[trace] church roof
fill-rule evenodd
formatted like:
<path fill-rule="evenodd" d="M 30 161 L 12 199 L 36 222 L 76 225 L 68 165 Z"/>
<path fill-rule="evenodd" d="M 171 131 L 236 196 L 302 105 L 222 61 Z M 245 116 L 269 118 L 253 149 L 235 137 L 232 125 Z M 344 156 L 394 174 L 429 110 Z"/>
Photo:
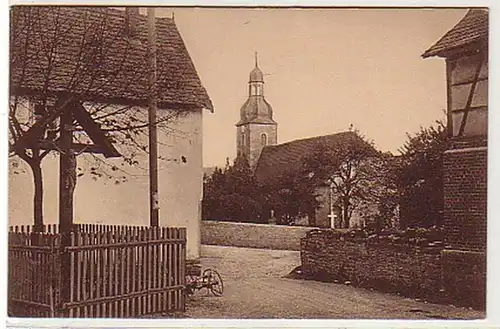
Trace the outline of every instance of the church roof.
<path fill-rule="evenodd" d="M 257 91 L 256 89 L 252 92 L 252 88 L 256 88 L 262 83 L 264 83 L 263 74 L 258 66 L 257 53 L 255 53 L 255 67 L 251 72 L 249 78 L 249 83 L 250 87 L 249 92 L 249 97 L 240 109 L 240 119 L 236 125 L 239 126 L 251 123 L 262 124 L 277 124 L 273 119 L 273 110 L 271 105 L 265 100 L 262 87 Z"/>
<path fill-rule="evenodd" d="M 137 42 L 132 42 L 124 35 L 125 23 L 125 11 L 104 7 L 14 6 L 11 10 L 11 35 L 10 58 L 11 94 L 34 94 L 47 91 L 51 94 L 55 95 L 67 92 L 78 95 L 82 100 L 120 104 L 148 105 L 147 18 L 140 14 L 137 18 Z M 173 19 L 169 18 L 156 18 L 157 36 L 157 58 L 158 104 L 160 108 L 176 107 L 187 109 L 205 108 L 212 110 L 213 106 L 207 92 L 203 86 Z M 54 45 L 52 66 L 48 64 L 46 53 L 42 49 L 48 49 Z M 87 72 L 75 75 L 84 60 L 93 61 L 93 65 L 86 64 Z M 49 66 L 52 70 L 45 90 L 45 75 Z"/>
<path fill-rule="evenodd" d="M 319 147 L 324 146 L 328 148 L 335 148 L 344 143 L 361 143 L 362 140 L 356 133 L 348 131 L 339 133 L 297 140 L 282 144 L 276 145 L 272 145 L 264 147 L 257 164 L 254 175 L 257 181 L 262 184 L 268 185 L 272 184 L 285 175 L 297 173 L 302 167 L 303 162 L 306 158 L 311 156 Z"/>
<path fill-rule="evenodd" d="M 273 113 L 272 106 L 267 102 L 263 96 L 250 96 L 247 100 L 242 107 L 240 111 L 240 121 L 235 125 L 238 126 L 250 123 L 265 124 L 277 124 L 272 118 Z"/>
<path fill-rule="evenodd" d="M 476 44 L 480 47 L 488 44 L 488 10 L 476 8 L 477 9 L 470 9 L 464 17 L 449 31 L 422 55 L 425 58 L 433 56 L 446 57 L 451 53 L 462 48 Z"/>
<path fill-rule="evenodd" d="M 249 76 L 249 82 L 264 82 L 263 76 L 263 72 L 259 69 L 257 65 L 256 65 L 254 69 L 251 72 Z"/>
<path fill-rule="evenodd" d="M 255 66 L 253 70 L 251 72 L 249 76 L 249 82 L 264 82 L 263 73 L 258 66 L 258 55 L 256 51 L 255 54 Z"/>

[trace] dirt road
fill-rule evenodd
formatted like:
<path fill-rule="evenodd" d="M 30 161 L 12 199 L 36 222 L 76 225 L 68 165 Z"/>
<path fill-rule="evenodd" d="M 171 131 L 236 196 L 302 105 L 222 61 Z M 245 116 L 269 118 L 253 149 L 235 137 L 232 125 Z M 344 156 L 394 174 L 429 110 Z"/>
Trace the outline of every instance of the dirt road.
<path fill-rule="evenodd" d="M 475 319 L 484 317 L 484 313 L 472 310 L 446 305 L 431 304 L 397 296 L 338 284 L 282 278 L 300 264 L 299 252 L 214 246 L 202 246 L 202 268 L 211 267 L 220 272 L 223 277 L 225 285 L 224 296 L 220 297 L 207 296 L 205 291 L 198 292 L 189 299 L 186 316 L 192 318 L 276 318 L 297 319 L 301 318 L 332 319 Z"/>

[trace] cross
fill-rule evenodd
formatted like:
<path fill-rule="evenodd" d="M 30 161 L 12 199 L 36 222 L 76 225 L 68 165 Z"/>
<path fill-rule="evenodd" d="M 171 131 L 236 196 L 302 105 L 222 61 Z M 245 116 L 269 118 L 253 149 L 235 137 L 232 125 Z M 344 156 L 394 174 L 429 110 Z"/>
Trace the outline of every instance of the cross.
<path fill-rule="evenodd" d="M 327 216 L 330 220 L 330 224 L 331 228 L 335 229 L 335 221 L 338 217 L 337 214 L 336 214 L 332 212 L 333 213 L 328 214 Z"/>

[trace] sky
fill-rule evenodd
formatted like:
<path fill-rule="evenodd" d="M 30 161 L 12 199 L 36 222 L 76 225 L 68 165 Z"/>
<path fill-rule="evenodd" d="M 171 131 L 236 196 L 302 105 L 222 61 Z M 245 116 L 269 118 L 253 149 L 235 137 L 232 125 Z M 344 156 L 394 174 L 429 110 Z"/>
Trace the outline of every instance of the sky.
<path fill-rule="evenodd" d="M 416 133 L 419 129 L 445 117 L 446 93 L 444 60 L 439 58 L 422 59 L 421 54 L 459 21 L 467 11 L 463 9 L 319 9 L 181 8 L 158 8 L 156 16 L 169 16 L 174 12 L 176 24 L 182 36 L 201 79 L 214 105 L 214 113 L 205 112 L 203 127 L 203 152 L 204 166 L 224 165 L 226 157 L 234 158 L 236 151 L 236 126 L 240 109 L 247 97 L 248 76 L 254 65 L 254 53 L 258 52 L 259 66 L 265 75 L 265 97 L 274 109 L 274 118 L 278 123 L 278 143 L 348 130 L 350 123 L 373 141 L 378 149 L 395 153 L 407 139 L 406 133 Z"/>

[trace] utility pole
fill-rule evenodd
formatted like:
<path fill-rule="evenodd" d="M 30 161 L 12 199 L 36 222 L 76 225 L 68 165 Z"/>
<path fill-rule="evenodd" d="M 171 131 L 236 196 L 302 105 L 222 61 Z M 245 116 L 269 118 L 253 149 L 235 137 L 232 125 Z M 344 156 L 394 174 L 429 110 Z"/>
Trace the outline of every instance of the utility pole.
<path fill-rule="evenodd" d="M 156 118 L 157 106 L 157 99 L 156 76 L 157 72 L 156 53 L 156 42 L 155 9 L 152 7 L 148 7 L 147 11 L 148 25 L 148 53 L 149 75 L 149 86 L 150 90 L 149 101 L 149 170 L 150 196 L 150 226 L 159 226 L 159 207 L 158 184 L 158 165 L 157 134 Z"/>

